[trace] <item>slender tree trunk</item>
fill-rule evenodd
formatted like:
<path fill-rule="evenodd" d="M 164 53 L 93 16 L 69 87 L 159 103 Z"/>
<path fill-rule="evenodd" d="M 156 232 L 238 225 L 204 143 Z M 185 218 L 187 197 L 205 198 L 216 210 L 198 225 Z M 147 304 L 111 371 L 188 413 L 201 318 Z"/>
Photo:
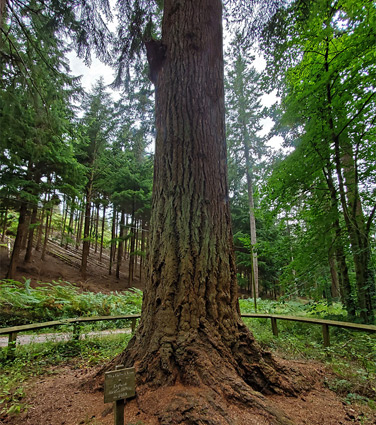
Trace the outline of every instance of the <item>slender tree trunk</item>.
<path fill-rule="evenodd" d="M 104 239 L 105 226 L 106 212 L 106 206 L 104 206 L 103 210 L 102 225 L 101 232 L 100 249 L 99 261 L 102 262 L 103 247 Z"/>
<path fill-rule="evenodd" d="M 129 253 L 128 245 L 129 235 L 132 229 L 129 229 L 129 216 L 127 213 L 126 218 L 126 225 L 125 234 L 124 251 L 124 259 L 130 258 L 129 257 Z"/>
<path fill-rule="evenodd" d="M 113 274 L 112 273 L 112 267 L 114 255 L 114 252 L 116 248 L 116 244 L 115 240 L 116 236 L 116 212 L 114 204 L 113 207 L 112 225 L 111 236 L 110 254 L 109 269 L 109 275 Z"/>
<path fill-rule="evenodd" d="M 2 230 L 2 236 L 1 241 L 4 242 L 7 228 L 8 210 L 8 203 L 7 203 L 6 204 L 5 211 L 3 216 L 3 220 L 2 225 L 3 223 Z M 7 199 L 6 201 L 7 202 Z"/>
<path fill-rule="evenodd" d="M 79 220 L 77 233 L 76 240 L 76 250 L 78 250 L 81 244 L 82 231 L 84 218 L 84 213 L 83 209 L 81 209 L 79 214 Z M 82 202 L 81 203 L 81 208 L 83 207 Z"/>
<path fill-rule="evenodd" d="M 37 240 L 35 249 L 38 253 L 40 250 L 42 239 L 43 229 L 43 225 L 45 214 L 45 206 L 44 204 L 43 207 L 40 213 L 39 220 L 38 232 L 37 236 Z M 45 204 L 45 202 L 43 203 Z"/>
<path fill-rule="evenodd" d="M 22 246 L 23 237 L 26 232 L 27 218 L 27 206 L 25 202 L 22 201 L 19 213 L 19 218 L 16 237 L 14 243 L 8 270 L 6 277 L 8 279 L 14 279 L 15 277 L 17 267 Z"/>
<path fill-rule="evenodd" d="M 95 237 L 95 221 L 96 223 L 95 217 L 95 213 L 96 209 L 94 204 L 91 205 L 90 218 L 90 226 L 89 235 L 90 239 L 94 239 Z"/>
<path fill-rule="evenodd" d="M 47 248 L 48 241 L 49 235 L 51 228 L 52 216 L 53 208 L 51 207 L 50 209 L 46 211 L 46 218 L 45 231 L 45 235 L 42 252 L 41 257 L 42 260 L 45 260 L 45 256 Z"/>
<path fill-rule="evenodd" d="M 89 184 L 86 193 L 85 215 L 84 224 L 84 229 L 82 253 L 82 258 L 80 271 L 83 279 L 86 279 L 87 269 L 87 262 L 89 254 L 90 246 L 90 234 L 91 212 L 91 202 L 92 186 L 93 185 Z"/>
<path fill-rule="evenodd" d="M 64 238 L 65 234 L 67 217 L 68 211 L 68 205 L 67 198 L 64 194 L 63 204 L 62 219 L 62 224 L 61 228 L 62 228 L 61 234 L 61 238 L 60 245 L 63 246 L 64 244 Z"/>
<path fill-rule="evenodd" d="M 35 225 L 37 222 L 38 205 L 34 205 L 33 208 L 31 216 L 29 233 L 28 236 L 28 242 L 24 260 L 26 264 L 27 263 L 31 261 L 33 244 L 34 240 Z"/>
<path fill-rule="evenodd" d="M 98 251 L 98 243 L 99 225 L 99 214 L 100 206 L 99 202 L 96 206 L 96 213 L 95 230 L 95 251 L 93 252 L 97 253 Z"/>
<path fill-rule="evenodd" d="M 115 241 L 118 237 L 118 213 L 116 210 L 115 219 L 115 224 L 114 237 Z M 116 240 L 114 244 L 113 255 L 113 262 L 117 261 L 116 260 L 117 246 L 117 242 Z"/>
<path fill-rule="evenodd" d="M 69 220 L 68 226 L 67 237 L 65 247 L 65 249 L 68 249 L 70 239 L 71 240 L 72 240 L 73 234 L 73 224 L 75 207 L 74 204 L 74 198 L 71 203 L 70 215 Z"/>
<path fill-rule="evenodd" d="M 255 217 L 254 210 L 253 183 L 252 176 L 250 170 L 250 166 L 249 159 L 246 159 L 247 164 L 247 172 L 246 172 L 248 192 L 249 209 L 250 225 L 250 236 L 252 248 L 252 252 L 251 254 L 253 263 L 252 272 L 253 282 L 252 291 L 255 298 L 258 298 L 259 294 L 258 266 L 258 262 L 257 253 L 254 248 L 257 242 L 256 227 L 256 222 Z"/>
<path fill-rule="evenodd" d="M 140 224 L 141 229 L 140 234 L 141 232 L 140 251 L 141 251 L 139 269 L 139 275 L 141 281 L 142 279 L 142 274 L 143 264 L 145 245 L 145 233 L 143 227 L 143 221 L 141 221 Z"/>
<path fill-rule="evenodd" d="M 120 224 L 119 237 L 118 249 L 117 258 L 116 275 L 117 279 L 120 279 L 120 271 L 122 262 L 123 254 L 124 244 L 125 224 L 125 213 L 123 209 L 121 212 Z"/>
<path fill-rule="evenodd" d="M 132 285 L 134 279 L 135 259 L 134 251 L 135 251 L 136 225 L 134 218 L 134 209 L 133 207 L 132 216 L 130 234 L 130 238 L 129 259 L 129 265 L 128 282 L 128 286 Z"/>
<path fill-rule="evenodd" d="M 292 423 L 253 390 L 268 392 L 279 391 L 279 387 L 290 388 L 286 376 L 281 380 L 281 370 L 269 354 L 263 353 L 240 318 L 227 186 L 222 45 L 222 3 L 218 0 L 203 0 L 187 1 L 165 0 L 161 47 L 156 51 L 161 54 L 156 68 L 152 56 L 156 49 L 148 45 L 148 55 L 151 68 L 151 78 L 156 82 L 156 144 L 147 287 L 144 294 L 141 322 L 127 349 L 116 361 L 128 366 L 136 364 L 139 404 L 155 414 L 161 424 L 176 423 L 176 417 L 183 424 L 212 424 L 237 423 L 228 402 L 262 410 L 266 422 L 273 424 Z M 160 403 L 158 393 L 153 394 L 154 406 L 144 404 L 142 398 L 146 391 L 169 385 L 169 396 Z"/>
<path fill-rule="evenodd" d="M 338 273 L 336 267 L 335 259 L 333 254 L 329 253 L 328 258 L 329 265 L 330 269 L 331 279 L 331 294 L 332 298 L 339 298 L 340 294 L 339 284 Z"/>
<path fill-rule="evenodd" d="M 26 211 L 25 224 L 25 230 L 23 233 L 21 245 L 21 250 L 26 250 L 27 247 L 28 237 L 29 232 L 28 231 L 30 225 L 31 219 L 31 214 L 29 209 L 28 207 Z"/>
<path fill-rule="evenodd" d="M 39 220 L 39 224 L 38 231 L 37 241 L 35 250 L 39 252 L 40 250 L 41 245 L 44 226 L 43 226 L 45 214 L 46 212 L 46 205 L 48 198 L 49 200 L 49 196 L 46 192 L 45 194 L 43 204 L 43 206 Z"/>
<path fill-rule="evenodd" d="M 252 262 L 252 294 L 256 300 L 259 295 L 258 263 L 257 253 L 255 248 L 257 241 L 256 228 L 255 211 L 253 191 L 254 191 L 253 184 L 252 163 L 249 150 L 249 136 L 247 130 L 246 123 L 243 123 L 243 137 L 244 151 L 246 163 L 246 177 L 247 181 L 248 203 L 249 208 L 250 230 L 250 236 L 252 248 L 251 252 Z"/>

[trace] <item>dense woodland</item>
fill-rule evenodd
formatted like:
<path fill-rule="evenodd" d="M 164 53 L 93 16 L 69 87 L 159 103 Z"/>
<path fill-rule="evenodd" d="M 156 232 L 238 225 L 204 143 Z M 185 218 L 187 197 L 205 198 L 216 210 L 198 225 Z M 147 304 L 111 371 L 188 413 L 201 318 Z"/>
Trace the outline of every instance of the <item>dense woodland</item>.
<path fill-rule="evenodd" d="M 145 285 L 140 323 L 128 346 L 111 364 L 136 365 L 137 402 L 144 406 L 151 391 L 155 400 L 163 400 L 164 388 L 169 387 L 168 405 L 152 405 L 151 411 L 161 424 L 214 424 L 235 423 L 236 409 L 253 409 L 273 424 L 292 424 L 291 420 L 260 393 L 294 395 L 303 390 L 302 376 L 261 349 L 239 314 L 238 286 L 255 297 L 287 299 L 297 297 L 342 302 L 350 319 L 372 324 L 375 320 L 376 110 L 376 9 L 375 2 L 346 0 L 332 2 L 307 0 L 252 2 L 241 0 L 118 0 L 112 11 L 108 0 L 78 1 L 1 0 L 0 5 L 1 55 L 0 106 L 0 172 L 1 224 L 3 242 L 13 246 L 6 278 L 13 279 L 18 266 L 39 254 L 44 258 L 50 240 L 80 253 L 81 265 L 77 278 L 85 281 L 90 257 L 96 254 L 120 280 L 126 257 L 128 278 L 123 287 L 131 286 L 134 275 L 145 269 Z M 66 54 L 73 50 L 89 65 L 93 53 L 117 71 L 110 88 L 100 78 L 87 93 L 70 72 Z M 277 93 L 279 101 L 269 109 L 263 106 L 263 93 Z M 268 143 L 272 136 L 281 136 L 282 148 L 275 152 Z M 255 69 L 255 53 L 264 57 L 266 67 L 261 73 Z M 276 123 L 270 134 L 264 135 L 263 120 L 269 117 Z M 115 88 L 120 91 L 120 100 L 115 102 L 110 92 Z M 117 20 L 116 32 L 108 29 L 114 14 Z"/>
<path fill-rule="evenodd" d="M 255 52 L 239 29 L 226 52 L 226 112 L 230 199 L 239 284 L 245 290 L 261 297 L 302 297 L 343 301 L 350 317 L 359 316 L 365 322 L 373 322 L 375 303 L 375 59 L 375 5 L 360 1 L 329 6 L 324 2 L 309 6 L 302 3 L 280 11 L 273 18 L 260 41 L 259 51 L 267 60 L 266 69 L 260 73 L 254 68 Z M 81 275 L 84 279 L 91 247 L 96 252 L 108 251 L 108 273 L 119 274 L 124 256 L 129 255 L 129 285 L 136 265 L 144 262 L 150 218 L 153 158 L 151 143 L 154 135 L 153 90 L 146 66 L 137 61 L 120 87 L 122 99 L 116 103 L 102 80 L 97 80 L 87 94 L 80 85 L 80 79 L 70 74 L 66 53 L 73 47 L 67 42 L 62 42 L 58 30 L 70 31 L 51 12 L 39 5 L 10 2 L 2 14 L 1 69 L 1 215 L 2 243 L 7 235 L 14 240 L 7 278 L 12 278 L 18 264 L 31 261 L 33 250 L 44 252 L 51 236 L 65 247 L 82 251 Z M 262 94 L 276 90 L 281 100 L 270 109 L 263 107 Z M 262 120 L 271 116 L 276 124 L 271 134 L 262 137 Z M 271 135 L 283 136 L 283 149 L 276 151 L 267 146 Z"/>

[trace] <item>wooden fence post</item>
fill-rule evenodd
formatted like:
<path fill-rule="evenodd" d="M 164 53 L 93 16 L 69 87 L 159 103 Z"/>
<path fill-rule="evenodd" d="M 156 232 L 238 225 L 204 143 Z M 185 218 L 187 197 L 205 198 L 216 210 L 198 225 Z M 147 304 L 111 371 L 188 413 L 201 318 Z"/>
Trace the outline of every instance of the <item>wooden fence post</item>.
<path fill-rule="evenodd" d="M 17 333 L 18 332 L 11 332 L 10 334 L 9 332 L 8 343 L 8 348 L 7 359 L 12 360 L 15 358 L 16 345 Z"/>
<path fill-rule="evenodd" d="M 277 320 L 275 317 L 271 317 L 271 322 L 273 335 L 277 337 L 278 337 L 278 333 Z"/>
<path fill-rule="evenodd" d="M 131 333 L 133 334 L 135 333 L 136 325 L 136 319 L 133 318 L 131 322 Z"/>
<path fill-rule="evenodd" d="M 74 322 L 73 325 L 73 340 L 78 341 L 79 341 L 80 337 L 80 328 L 81 328 L 78 322 Z"/>
<path fill-rule="evenodd" d="M 330 345 L 330 339 L 329 328 L 328 324 L 322 324 L 323 339 L 324 347 L 329 347 Z"/>

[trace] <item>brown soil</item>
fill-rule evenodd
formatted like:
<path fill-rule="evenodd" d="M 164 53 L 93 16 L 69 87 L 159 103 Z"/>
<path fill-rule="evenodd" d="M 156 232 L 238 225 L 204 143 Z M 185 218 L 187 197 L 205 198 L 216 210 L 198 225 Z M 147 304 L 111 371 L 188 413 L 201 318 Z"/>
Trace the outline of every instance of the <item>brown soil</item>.
<path fill-rule="evenodd" d="M 26 279 L 31 279 L 31 283 L 34 287 L 38 282 L 65 281 L 77 284 L 83 291 L 89 291 L 107 293 L 115 291 L 123 291 L 130 287 L 135 287 L 140 289 L 144 289 L 144 281 L 139 276 L 139 267 L 137 267 L 136 275 L 132 283 L 128 283 L 128 261 L 124 261 L 121 268 L 122 272 L 118 280 L 115 276 L 115 266 L 111 275 L 108 274 L 108 259 L 105 257 L 102 262 L 103 267 L 92 263 L 88 263 L 87 278 L 83 280 L 79 271 L 80 262 L 77 258 L 69 257 L 69 252 L 79 255 L 74 251 L 68 251 L 62 250 L 70 259 L 74 265 L 67 264 L 50 254 L 46 254 L 45 261 L 41 260 L 41 253 L 34 251 L 31 262 L 27 264 L 23 263 L 24 251 L 20 254 L 20 263 L 17 269 L 15 279 L 22 282 Z M 0 252 L 0 278 L 4 278 L 7 271 L 9 260 L 4 252 Z M 99 254 L 91 253 L 90 258 L 99 263 Z"/>
<path fill-rule="evenodd" d="M 97 371 L 93 369 L 76 369 L 73 364 L 65 366 L 52 368 L 43 376 L 36 380 L 31 379 L 26 385 L 26 396 L 23 401 L 28 407 L 27 411 L 15 416 L 11 416 L 0 418 L 0 425 L 74 425 L 83 424 L 100 425 L 109 425 L 114 423 L 114 414 L 112 404 L 103 404 L 103 392 L 99 389 L 89 392 L 83 384 Z M 291 420 L 294 425 L 333 425 L 358 424 L 371 425 L 376 423 L 376 415 L 364 406 L 353 405 L 347 406 L 338 396 L 323 385 L 324 376 L 331 374 L 321 365 L 314 362 L 290 362 L 289 365 L 299 369 L 310 383 L 311 391 L 303 393 L 298 397 L 266 396 L 267 400 L 273 403 L 275 407 L 281 409 Z M 199 388 L 186 388 L 176 386 L 163 388 L 128 401 L 125 407 L 125 425 L 159 425 L 159 420 L 151 413 L 162 408 L 169 409 L 173 406 L 171 399 L 187 398 L 187 392 L 205 398 L 206 394 Z M 233 404 L 229 404 L 227 413 L 231 420 L 227 425 L 267 425 L 271 424 L 266 417 L 256 410 L 241 408 Z M 179 418 L 172 416 L 171 425 L 180 423 Z M 197 425 L 202 424 L 198 420 Z"/>

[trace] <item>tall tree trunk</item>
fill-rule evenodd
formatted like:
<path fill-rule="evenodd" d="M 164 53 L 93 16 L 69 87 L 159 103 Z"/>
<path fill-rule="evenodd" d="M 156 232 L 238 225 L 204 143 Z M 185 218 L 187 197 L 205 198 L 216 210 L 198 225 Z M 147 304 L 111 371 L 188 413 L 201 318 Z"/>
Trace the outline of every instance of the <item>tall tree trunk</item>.
<path fill-rule="evenodd" d="M 332 298 L 339 298 L 340 294 L 340 292 L 338 274 L 336 267 L 335 259 L 333 254 L 329 252 L 328 259 L 330 269 L 331 279 L 331 294 Z"/>
<path fill-rule="evenodd" d="M 142 279 L 142 275 L 143 261 L 144 256 L 143 254 L 145 247 L 145 242 L 143 225 L 143 221 L 140 221 L 140 231 L 141 235 L 140 240 L 140 251 L 139 276 L 140 280 Z"/>
<path fill-rule="evenodd" d="M 83 201 L 82 203 L 81 201 L 81 209 L 79 215 L 78 226 L 76 238 L 76 250 L 78 250 L 80 246 L 81 242 L 82 232 L 84 216 L 84 212 L 82 208 Z"/>
<path fill-rule="evenodd" d="M 25 224 L 25 230 L 23 233 L 21 245 L 21 250 L 26 250 L 27 246 L 28 238 L 28 230 L 30 225 L 31 219 L 31 214 L 29 209 L 28 207 L 26 211 Z"/>
<path fill-rule="evenodd" d="M 17 267 L 22 246 L 23 237 L 26 232 L 27 214 L 27 204 L 24 202 L 22 202 L 20 207 L 18 224 L 16 237 L 14 243 L 12 252 L 10 262 L 6 276 L 7 279 L 14 279 L 15 277 Z"/>
<path fill-rule="evenodd" d="M 45 199 L 44 204 L 39 216 L 39 222 L 38 229 L 37 240 L 35 249 L 38 253 L 40 250 L 40 248 L 42 240 L 43 229 L 43 225 L 45 214 L 45 206 L 46 200 L 47 198 L 45 196 Z"/>
<path fill-rule="evenodd" d="M 343 170 L 343 174 L 348 208 L 345 210 L 345 214 L 349 216 L 345 221 L 347 225 L 352 247 L 356 277 L 357 291 L 360 310 L 360 315 L 364 322 L 373 324 L 375 316 L 375 302 L 376 288 L 373 271 L 370 267 L 371 249 L 369 239 L 369 233 L 366 227 L 366 222 L 358 189 L 357 169 L 352 152 L 352 146 L 345 144 L 343 153 L 340 160 Z"/>
<path fill-rule="evenodd" d="M 101 232 L 100 249 L 99 261 L 102 262 L 103 249 L 104 237 L 105 228 L 106 210 L 106 206 L 104 206 L 103 211 L 102 223 Z"/>
<path fill-rule="evenodd" d="M 7 228 L 8 210 L 8 200 L 5 200 L 6 204 L 5 211 L 3 215 L 2 230 L 2 234 L 1 241 L 4 242 Z"/>
<path fill-rule="evenodd" d="M 151 78 L 156 82 L 156 146 L 147 285 L 145 291 L 140 325 L 125 351 L 115 360 L 128 366 L 136 365 L 139 403 L 158 417 L 160 424 L 176 423 L 176 417 L 183 424 L 215 424 L 236 423 L 227 402 L 260 409 L 271 424 L 292 423 L 275 410 L 255 390 L 273 393 L 282 387 L 291 389 L 286 378 L 281 379 L 281 370 L 270 354 L 263 353 L 240 318 L 227 185 L 222 46 L 222 5 L 220 0 L 194 0 L 187 1 L 165 0 L 162 34 L 162 45 L 151 41 L 147 47 Z M 155 403 L 151 407 L 141 401 L 146 391 L 170 385 L 168 399 L 154 394 Z M 160 55 L 155 62 L 152 57 L 155 52 Z"/>
<path fill-rule="evenodd" d="M 352 292 L 351 284 L 347 266 L 345 252 L 342 240 L 342 233 L 339 216 L 339 209 L 336 189 L 334 184 L 330 162 L 328 164 L 328 168 L 323 170 L 326 180 L 330 195 L 331 203 L 331 214 L 333 217 L 333 228 L 335 235 L 335 240 L 333 244 L 333 248 L 338 266 L 338 276 L 340 292 L 342 301 L 344 304 L 349 317 L 355 317 L 356 309 Z"/>
<path fill-rule="evenodd" d="M 71 240 L 72 242 L 73 232 L 73 226 L 74 214 L 75 208 L 74 199 L 72 199 L 71 204 L 69 220 L 66 240 L 65 249 L 68 249 L 69 243 Z"/>
<path fill-rule="evenodd" d="M 130 237 L 129 258 L 129 263 L 128 282 L 128 286 L 131 286 L 133 282 L 134 277 L 135 261 L 135 257 L 134 253 L 135 249 L 135 242 L 136 232 L 134 216 L 134 211 L 132 211 L 132 218 L 130 232 Z"/>
<path fill-rule="evenodd" d="M 43 232 L 44 226 L 43 226 L 45 214 L 46 214 L 46 206 L 47 202 L 50 198 L 50 195 L 46 193 L 44 198 L 42 211 L 40 216 L 37 241 L 35 250 L 39 252 L 41 247 Z"/>
<path fill-rule="evenodd" d="M 99 225 L 99 212 L 100 206 L 99 202 L 96 206 L 96 213 L 95 230 L 95 248 L 94 252 L 97 253 L 98 249 L 98 243 Z"/>
<path fill-rule="evenodd" d="M 81 266 L 80 271 L 83 279 L 86 279 L 87 269 L 87 262 L 89 254 L 90 246 L 90 235 L 91 213 L 91 204 L 92 186 L 90 183 L 87 188 L 86 195 L 86 200 L 84 216 L 85 216 L 84 221 L 84 233 L 83 237 L 82 256 Z"/>
<path fill-rule="evenodd" d="M 114 255 L 114 251 L 116 250 L 116 244 L 115 240 L 116 236 L 116 212 L 114 204 L 113 207 L 112 225 L 111 236 L 110 254 L 109 267 L 109 275 L 113 274 L 112 273 L 112 267 Z"/>
<path fill-rule="evenodd" d="M 28 242 L 24 260 L 27 263 L 31 261 L 33 244 L 34 240 L 35 225 L 37 222 L 38 205 L 34 205 L 33 208 L 31 216 L 29 233 L 28 234 Z"/>
<path fill-rule="evenodd" d="M 41 257 L 42 260 L 45 260 L 45 256 L 47 248 L 48 240 L 51 228 L 53 208 L 51 207 L 50 209 L 46 211 L 46 219 L 45 230 L 45 234 L 42 252 Z"/>
<path fill-rule="evenodd" d="M 131 233 L 132 229 L 129 228 L 129 216 L 127 213 L 126 218 L 126 224 L 125 233 L 124 250 L 124 259 L 130 258 L 129 257 L 129 251 L 128 247 L 129 235 Z"/>
<path fill-rule="evenodd" d="M 256 223 L 254 211 L 255 208 L 254 203 L 253 189 L 252 168 L 248 144 L 245 142 L 244 146 L 245 150 L 246 168 L 247 189 L 248 193 L 249 212 L 250 222 L 250 236 L 252 248 L 251 253 L 253 263 L 252 268 L 252 292 L 254 297 L 258 299 L 259 293 L 258 270 L 258 262 L 257 253 L 254 247 L 257 242 L 256 227 Z"/>
<path fill-rule="evenodd" d="M 122 262 L 124 246 L 125 225 L 125 213 L 123 209 L 121 212 L 120 224 L 119 237 L 118 249 L 117 258 L 116 275 L 117 279 L 120 279 L 120 271 Z"/>
<path fill-rule="evenodd" d="M 376 285 L 374 279 L 374 273 L 370 267 L 370 249 L 369 236 L 359 194 L 357 165 L 354 160 L 352 145 L 346 138 L 346 133 L 338 133 L 335 125 L 332 102 L 332 88 L 330 78 L 326 86 L 326 91 L 328 122 L 331 133 L 331 141 L 334 147 L 335 166 L 338 178 L 340 199 L 345 221 L 351 244 L 356 276 L 358 307 L 360 311 L 360 316 L 365 323 L 373 323 L 375 316 L 374 307 L 374 299 L 376 292 Z M 330 68 L 329 52 L 331 40 L 326 40 L 327 45 L 324 64 L 326 72 L 329 76 Z"/>
<path fill-rule="evenodd" d="M 61 234 L 61 238 L 60 245 L 63 246 L 64 244 L 64 238 L 65 234 L 67 217 L 68 211 L 68 204 L 66 195 L 64 195 L 63 201 L 62 206 L 63 204 L 62 217 L 62 224 L 61 228 L 62 228 Z"/>
<path fill-rule="evenodd" d="M 115 211 L 115 221 L 114 236 L 115 244 L 114 242 L 113 257 L 113 263 L 116 259 L 117 247 L 117 243 L 116 239 L 118 238 L 118 213 L 119 212 Z"/>

